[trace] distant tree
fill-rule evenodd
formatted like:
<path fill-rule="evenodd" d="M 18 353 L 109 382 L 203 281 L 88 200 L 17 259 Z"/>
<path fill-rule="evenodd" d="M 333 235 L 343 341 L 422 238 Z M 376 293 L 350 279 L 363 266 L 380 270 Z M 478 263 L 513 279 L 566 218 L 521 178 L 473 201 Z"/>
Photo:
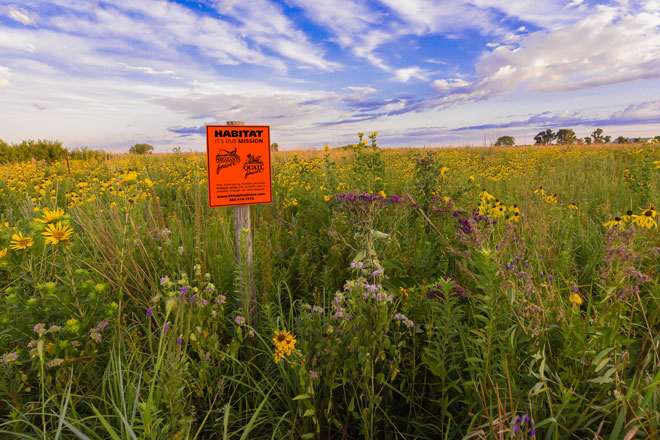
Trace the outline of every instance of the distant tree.
<path fill-rule="evenodd" d="M 534 138 L 536 144 L 539 145 L 547 145 L 551 143 L 556 138 L 556 134 L 551 129 L 547 129 L 544 131 L 542 131 L 537 134 Z"/>
<path fill-rule="evenodd" d="M 612 139 L 612 137 L 608 135 L 603 138 L 603 142 L 606 143 L 610 143 Z"/>
<path fill-rule="evenodd" d="M 628 142 L 627 138 L 623 136 L 619 136 L 616 140 L 615 142 L 619 144 L 623 144 L 628 143 Z"/>
<path fill-rule="evenodd" d="M 154 149 L 154 147 L 148 144 L 135 144 L 129 149 L 129 153 L 140 154 L 147 154 L 151 153 Z"/>
<path fill-rule="evenodd" d="M 515 145 L 515 138 L 511 136 L 502 136 L 497 139 L 495 146 L 511 146 Z"/>
<path fill-rule="evenodd" d="M 577 138 L 574 131 L 571 129 L 559 129 L 556 135 L 557 143 L 563 145 L 569 144 L 574 144 Z"/>
<path fill-rule="evenodd" d="M 642 143 L 643 141 L 644 140 L 640 137 L 636 137 L 633 141 L 635 143 Z"/>
<path fill-rule="evenodd" d="M 598 128 L 590 135 L 593 139 L 593 143 L 597 144 L 604 143 L 605 139 L 603 135 L 603 130 L 599 128 Z"/>
<path fill-rule="evenodd" d="M 277 152 L 278 150 L 278 143 L 271 143 L 271 144 L 270 148 L 272 152 Z"/>

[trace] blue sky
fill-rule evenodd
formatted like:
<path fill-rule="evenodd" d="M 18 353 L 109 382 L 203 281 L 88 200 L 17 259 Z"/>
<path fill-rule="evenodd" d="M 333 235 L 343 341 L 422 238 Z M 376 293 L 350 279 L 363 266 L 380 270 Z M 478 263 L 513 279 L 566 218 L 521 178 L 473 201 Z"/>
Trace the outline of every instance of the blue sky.
<path fill-rule="evenodd" d="M 68 148 L 84 146 L 122 152 L 134 143 L 149 142 L 159 151 L 204 149 L 203 126 L 238 119 L 254 125 L 271 125 L 272 140 L 285 149 L 342 145 L 357 141 L 356 133 L 378 131 L 380 146 L 450 146 L 490 144 L 501 135 L 513 135 L 519 143 L 529 143 L 540 129 L 572 128 L 583 138 L 599 127 L 612 136 L 644 137 L 660 135 L 660 0 L 618 0 L 594 2 L 587 0 L 376 0 L 202 0 L 198 1 L 114 0 L 0 0 L 0 139 L 10 142 L 41 138 L 62 140 Z"/>

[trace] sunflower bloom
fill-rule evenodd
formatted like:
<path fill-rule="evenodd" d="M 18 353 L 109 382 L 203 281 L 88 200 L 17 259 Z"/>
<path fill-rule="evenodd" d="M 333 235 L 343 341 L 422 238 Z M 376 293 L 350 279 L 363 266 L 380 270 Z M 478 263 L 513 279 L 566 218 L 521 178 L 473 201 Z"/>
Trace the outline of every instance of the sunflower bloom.
<path fill-rule="evenodd" d="M 34 243 L 32 238 L 28 236 L 23 236 L 19 230 L 18 234 L 13 234 L 11 238 L 10 247 L 13 250 L 21 250 L 33 246 Z"/>
<path fill-rule="evenodd" d="M 634 215 L 632 222 L 637 224 L 641 227 L 650 229 L 659 227 L 655 219 L 658 214 L 653 205 L 649 205 L 649 208 L 643 210 L 640 215 Z"/>
<path fill-rule="evenodd" d="M 625 226 L 624 220 L 617 216 L 614 220 L 609 221 L 603 224 L 604 227 L 608 228 L 608 230 L 610 230 L 614 227 L 618 227 L 619 230 L 624 230 Z"/>
<path fill-rule="evenodd" d="M 48 208 L 44 208 L 42 212 L 42 218 L 38 219 L 34 219 L 38 222 L 45 224 L 51 223 L 60 220 L 66 213 L 60 208 L 56 208 L 55 210 L 51 210 Z"/>
<path fill-rule="evenodd" d="M 275 331 L 275 335 L 272 340 L 276 347 L 278 352 L 280 352 L 284 355 L 290 355 L 294 348 L 297 341 L 293 335 L 285 329 L 281 332 Z"/>
<path fill-rule="evenodd" d="M 72 236 L 74 232 L 68 225 L 63 225 L 60 221 L 56 225 L 50 224 L 46 227 L 46 231 L 41 234 L 45 237 L 45 243 L 56 245 L 61 242 L 67 242 Z"/>
<path fill-rule="evenodd" d="M 7 254 L 8 250 L 7 248 L 3 248 L 1 249 L 0 250 L 0 259 L 5 257 Z"/>

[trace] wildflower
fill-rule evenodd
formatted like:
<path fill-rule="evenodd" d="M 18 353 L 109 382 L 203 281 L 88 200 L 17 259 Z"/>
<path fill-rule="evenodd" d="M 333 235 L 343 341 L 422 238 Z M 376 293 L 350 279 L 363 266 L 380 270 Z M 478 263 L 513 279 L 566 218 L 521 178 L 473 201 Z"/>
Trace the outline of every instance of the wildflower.
<path fill-rule="evenodd" d="M 102 339 L 102 334 L 97 331 L 96 329 L 92 329 L 89 333 L 90 338 L 98 343 L 100 343 Z"/>
<path fill-rule="evenodd" d="M 545 202 L 548 204 L 556 204 L 557 202 L 557 194 L 550 194 L 545 197 Z"/>
<path fill-rule="evenodd" d="M 179 335 L 179 336 L 176 341 L 177 344 L 180 345 L 182 344 L 182 335 Z"/>
<path fill-rule="evenodd" d="M 4 364 L 7 365 L 18 360 L 18 354 L 15 352 L 12 352 L 5 354 L 2 358 Z"/>
<path fill-rule="evenodd" d="M 41 323 L 37 323 L 33 328 L 33 331 L 39 335 L 40 336 L 41 336 L 46 333 L 45 324 Z"/>
<path fill-rule="evenodd" d="M 146 313 L 147 318 L 148 317 L 150 317 L 154 314 L 153 313 L 152 309 L 148 309 Z"/>
<path fill-rule="evenodd" d="M 569 203 L 569 208 L 572 209 L 578 210 L 579 209 L 577 205 L 578 204 L 572 203 L 570 205 Z"/>
<path fill-rule="evenodd" d="M 282 351 L 278 350 L 277 349 L 274 353 L 273 358 L 274 356 L 274 362 L 277 363 L 282 359 L 284 358 L 284 354 Z"/>
<path fill-rule="evenodd" d="M 46 231 L 41 234 L 46 238 L 46 244 L 51 244 L 56 245 L 61 242 L 68 242 L 72 236 L 74 231 L 67 225 L 63 225 L 60 221 L 56 224 L 47 224 Z"/>
<path fill-rule="evenodd" d="M 318 372 L 312 369 L 311 368 L 308 372 L 311 378 L 315 380 L 317 380 L 319 379 L 319 375 Z"/>
<path fill-rule="evenodd" d="M 240 326 L 244 325 L 246 322 L 246 320 L 244 316 L 239 315 L 235 317 L 235 323 Z"/>
<path fill-rule="evenodd" d="M 292 351 L 295 347 L 297 341 L 293 335 L 285 329 L 281 332 L 275 331 L 275 336 L 271 339 L 276 346 L 277 350 L 281 352 L 286 355 L 290 355 Z"/>
<path fill-rule="evenodd" d="M 620 230 L 624 230 L 625 226 L 624 221 L 618 216 L 613 220 L 605 223 L 602 225 L 610 230 L 614 227 L 616 226 Z"/>
<path fill-rule="evenodd" d="M 55 367 L 60 365 L 64 363 L 64 360 L 59 358 L 56 358 L 48 362 L 47 366 L 50 367 Z"/>
<path fill-rule="evenodd" d="M 641 214 L 637 216 L 633 216 L 633 223 L 637 224 L 641 227 L 650 229 L 658 227 L 657 222 L 654 220 L 657 215 L 658 214 L 653 205 L 649 205 L 649 208 L 643 210 Z"/>
<path fill-rule="evenodd" d="M 569 299 L 572 303 L 578 305 L 576 306 L 580 306 L 583 302 L 583 300 L 581 296 L 577 292 L 573 292 L 569 297 Z"/>
<path fill-rule="evenodd" d="M 632 210 L 628 210 L 626 213 L 626 215 L 622 216 L 622 220 L 627 223 L 631 223 L 633 217 L 633 213 Z"/>
<path fill-rule="evenodd" d="M 11 238 L 10 248 L 14 250 L 21 250 L 33 246 L 34 243 L 32 238 L 28 236 L 23 236 L 19 230 L 18 234 L 13 234 Z"/>
<path fill-rule="evenodd" d="M 8 250 L 5 246 L 5 248 L 0 249 L 0 259 L 5 257 L 8 251 Z"/>
<path fill-rule="evenodd" d="M 44 208 L 42 212 L 42 219 L 34 219 L 38 222 L 45 224 L 54 222 L 60 220 L 66 213 L 60 208 L 56 208 L 55 210 L 51 210 L 48 208 Z"/>
<path fill-rule="evenodd" d="M 545 193 L 542 186 L 538 186 L 540 187 L 534 191 L 534 193 L 535 195 L 544 196 Z"/>
<path fill-rule="evenodd" d="M 169 282 L 170 281 L 168 276 L 165 276 L 160 279 L 160 285 L 162 286 Z"/>

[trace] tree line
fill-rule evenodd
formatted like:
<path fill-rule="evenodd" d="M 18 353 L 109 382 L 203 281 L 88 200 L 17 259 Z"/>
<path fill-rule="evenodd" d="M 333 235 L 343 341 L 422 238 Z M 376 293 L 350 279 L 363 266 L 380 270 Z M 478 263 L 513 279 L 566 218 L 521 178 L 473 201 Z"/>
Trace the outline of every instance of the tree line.
<path fill-rule="evenodd" d="M 549 145 L 556 141 L 556 145 L 585 144 L 589 145 L 594 144 L 603 144 L 612 142 L 612 137 L 604 134 L 602 128 L 597 128 L 591 135 L 583 138 L 577 137 L 576 133 L 571 129 L 561 129 L 555 132 L 551 129 L 547 129 L 540 132 L 534 137 L 535 145 Z M 494 146 L 511 146 L 515 145 L 515 138 L 511 136 L 500 136 Z M 614 143 L 622 144 L 630 142 L 627 137 L 620 136 L 614 140 Z M 644 140 L 638 137 L 632 140 L 633 143 L 640 143 Z M 653 139 L 660 142 L 660 136 L 657 136 Z"/>

